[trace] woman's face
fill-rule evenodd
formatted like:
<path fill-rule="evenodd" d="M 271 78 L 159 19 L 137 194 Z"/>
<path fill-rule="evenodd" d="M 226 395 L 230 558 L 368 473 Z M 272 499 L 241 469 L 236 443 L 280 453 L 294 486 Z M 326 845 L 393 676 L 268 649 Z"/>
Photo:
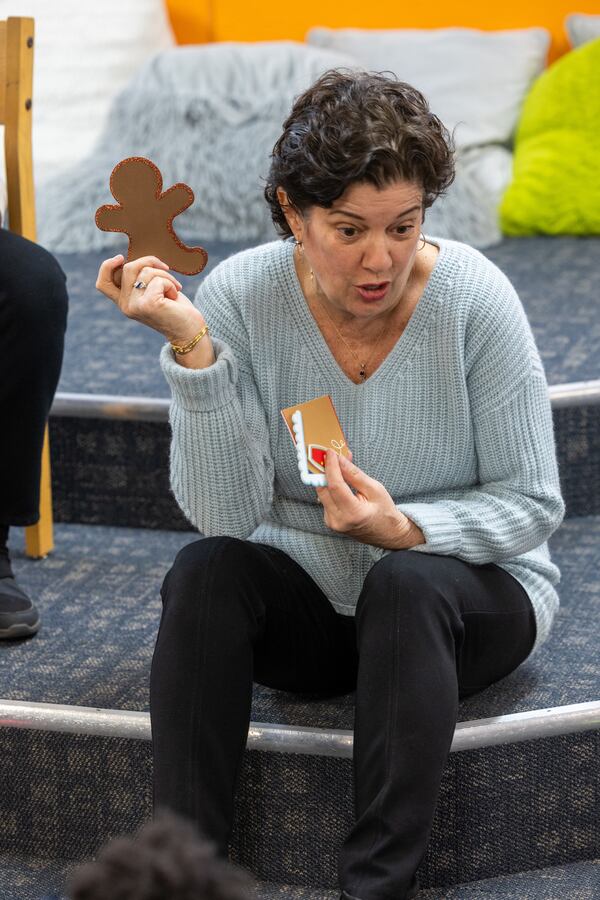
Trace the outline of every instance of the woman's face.
<path fill-rule="evenodd" d="M 314 273 L 314 286 L 323 300 L 349 316 L 367 320 L 389 312 L 399 304 L 402 299 L 415 263 L 423 214 L 423 196 L 421 187 L 413 182 L 397 181 L 381 189 L 366 182 L 351 184 L 331 208 L 311 207 L 303 216 L 288 206 L 288 220 L 296 237 L 303 245 L 303 266 Z"/>

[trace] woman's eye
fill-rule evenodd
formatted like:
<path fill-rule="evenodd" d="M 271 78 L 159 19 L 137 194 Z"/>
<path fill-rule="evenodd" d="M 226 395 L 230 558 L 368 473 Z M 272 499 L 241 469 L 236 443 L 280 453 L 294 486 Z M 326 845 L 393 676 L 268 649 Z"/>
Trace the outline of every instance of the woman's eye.
<path fill-rule="evenodd" d="M 350 238 L 354 237 L 357 233 L 357 229 L 352 227 L 342 227 L 338 229 L 341 234 L 346 238 Z"/>
<path fill-rule="evenodd" d="M 402 225 L 396 227 L 396 232 L 399 234 L 407 234 L 412 230 L 413 226 L 411 225 Z"/>

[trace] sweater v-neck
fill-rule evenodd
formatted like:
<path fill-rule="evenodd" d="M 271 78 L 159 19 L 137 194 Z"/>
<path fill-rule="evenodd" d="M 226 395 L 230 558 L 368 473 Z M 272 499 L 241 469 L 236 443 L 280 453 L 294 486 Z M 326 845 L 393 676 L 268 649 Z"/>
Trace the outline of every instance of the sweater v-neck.
<path fill-rule="evenodd" d="M 410 361 L 413 353 L 426 333 L 430 319 L 440 295 L 438 287 L 443 275 L 442 270 L 445 266 L 445 257 L 447 249 L 443 241 L 438 239 L 430 239 L 439 249 L 437 258 L 421 295 L 404 329 L 391 349 L 374 373 L 358 384 L 348 377 L 337 361 L 311 312 L 299 282 L 294 263 L 293 255 L 294 241 L 284 241 L 283 272 L 291 313 L 296 325 L 303 337 L 306 349 L 325 374 L 336 382 L 351 389 L 362 390 L 384 379 L 392 369 L 396 372 Z"/>

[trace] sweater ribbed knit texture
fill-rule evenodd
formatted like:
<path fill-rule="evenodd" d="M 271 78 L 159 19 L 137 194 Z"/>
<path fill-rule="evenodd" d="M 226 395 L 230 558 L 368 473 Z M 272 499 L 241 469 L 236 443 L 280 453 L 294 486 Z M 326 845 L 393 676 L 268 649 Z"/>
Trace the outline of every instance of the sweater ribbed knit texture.
<path fill-rule="evenodd" d="M 356 465 L 385 485 L 398 507 L 423 530 L 426 542 L 413 551 L 453 556 L 476 565 L 496 563 L 520 581 L 531 599 L 537 622 L 536 649 L 547 637 L 559 602 L 555 589 L 560 573 L 551 561 L 546 542 L 563 518 L 550 404 L 544 372 L 525 313 L 513 287 L 497 267 L 477 251 L 461 243 L 434 238 L 440 250 L 434 270 L 405 330 L 380 367 L 363 383 L 356 385 L 340 370 L 308 308 L 296 277 L 292 240 L 274 242 L 239 253 L 223 262 L 202 282 L 195 300 L 210 326 L 217 360 L 209 369 L 189 370 L 176 363 L 169 345 L 164 346 L 160 361 L 172 391 L 171 485 L 182 511 L 204 535 L 229 535 L 270 544 L 288 553 L 315 579 L 338 612 L 352 615 L 368 569 L 388 551 L 361 543 L 326 528 L 315 490 L 300 483 L 295 449 L 279 410 L 330 393 Z"/>

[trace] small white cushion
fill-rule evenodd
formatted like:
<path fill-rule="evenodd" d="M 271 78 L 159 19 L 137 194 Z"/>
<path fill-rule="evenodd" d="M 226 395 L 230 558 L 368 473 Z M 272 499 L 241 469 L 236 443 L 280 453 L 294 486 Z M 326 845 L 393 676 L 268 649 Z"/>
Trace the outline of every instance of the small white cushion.
<path fill-rule="evenodd" d="M 600 38 L 600 15 L 589 15 L 576 13 L 566 17 L 565 25 L 568 36 L 572 46 L 576 48 L 589 41 Z"/>
<path fill-rule="evenodd" d="M 508 144 L 516 127 L 522 103 L 532 83 L 544 68 L 551 35 L 543 28 L 533 28 L 493 32 L 456 28 L 429 30 L 369 30 L 314 28 L 308 33 L 307 40 L 312 45 L 334 49 L 351 55 L 366 68 L 376 71 L 390 70 L 400 79 L 419 89 L 427 98 L 433 111 L 451 130 L 456 128 L 455 137 L 458 147 L 493 142 Z"/>
<path fill-rule="evenodd" d="M 34 174 L 37 185 L 67 168 L 88 154 L 105 123 L 110 103 L 136 70 L 153 54 L 173 45 L 174 41 L 163 0 L 101 0 L 97 3 L 78 0 L 11 0 L 8 15 L 34 17 L 35 29 L 33 132 Z"/>

